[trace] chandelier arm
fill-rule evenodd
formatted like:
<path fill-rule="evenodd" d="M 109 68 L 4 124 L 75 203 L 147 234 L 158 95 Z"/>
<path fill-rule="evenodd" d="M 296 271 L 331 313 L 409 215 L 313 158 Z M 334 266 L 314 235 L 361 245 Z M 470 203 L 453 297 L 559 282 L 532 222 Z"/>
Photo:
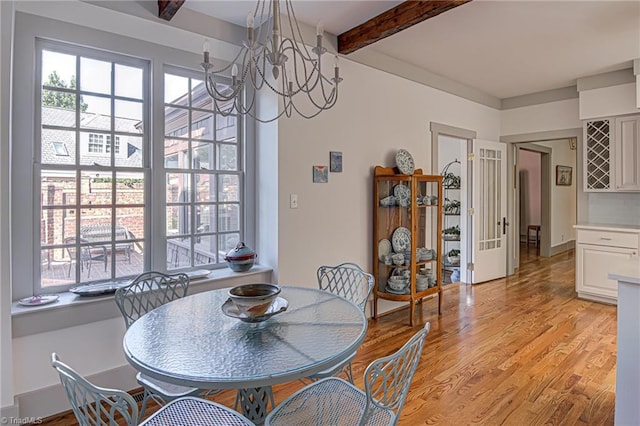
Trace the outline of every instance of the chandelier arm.
<path fill-rule="evenodd" d="M 317 77 L 316 74 L 321 75 L 317 60 L 305 60 L 305 58 L 292 42 L 288 38 L 289 46 L 285 47 L 283 42 L 283 53 L 287 53 L 290 49 L 293 63 L 294 75 L 297 87 L 306 92 L 313 90 L 317 83 Z M 300 62 L 304 72 L 307 77 L 304 82 L 301 83 L 298 71 L 298 62 Z M 315 77 L 316 78 L 316 82 L 309 88 L 309 82 Z M 307 65 L 308 61 L 313 68 L 308 73 Z M 301 60 L 297 62 L 296 57 L 299 53 Z"/>
<path fill-rule="evenodd" d="M 216 85 L 212 75 L 205 77 L 205 87 L 208 93 L 214 100 L 223 102 L 227 102 L 234 98 L 238 93 L 238 88 L 232 91 L 231 95 L 224 95 L 224 93 L 220 92 L 216 89 Z"/>
<path fill-rule="evenodd" d="M 256 73 L 251 73 L 251 81 L 253 86 L 255 90 L 260 90 L 264 85 L 266 80 L 265 76 L 266 64 L 266 56 L 261 56 L 262 67 L 259 61 L 261 58 L 251 58 L 251 60 L 255 66 Z M 259 75 L 263 79 L 259 82 L 257 81 L 257 77 Z"/>
<path fill-rule="evenodd" d="M 286 9 L 292 36 L 297 44 L 301 44 L 307 54 L 307 58 L 311 58 L 311 54 L 309 52 L 302 36 L 302 32 L 301 31 L 292 5 L 291 0 L 285 0 Z M 294 26 L 292 23 L 292 17 L 293 19 L 293 23 L 295 23 L 295 27 L 296 32 L 295 32 L 294 31 Z M 300 41 L 295 36 L 297 31 Z"/>
<path fill-rule="evenodd" d="M 317 110 L 317 111 L 313 113 L 308 115 L 303 113 L 303 112 L 296 107 L 294 103 L 292 103 L 292 106 L 298 114 L 302 117 L 306 119 L 310 119 L 315 117 L 321 113 L 323 111 L 332 107 L 335 103 L 335 101 L 330 105 L 325 108 L 321 108 Z M 336 99 L 337 101 L 337 96 Z"/>
<path fill-rule="evenodd" d="M 208 55 L 205 51 L 205 61 L 202 65 L 204 69 L 206 91 L 213 100 L 215 112 L 225 117 L 233 114 L 246 115 L 262 123 L 272 122 L 281 117 L 291 117 L 294 111 L 302 117 L 307 119 L 315 117 L 321 112 L 334 106 L 338 100 L 339 71 L 336 62 L 334 78 L 322 73 L 322 57 L 326 50 L 322 45 L 322 30 L 319 24 L 317 46 L 307 45 L 304 41 L 301 29 L 296 17 L 292 0 L 284 0 L 287 15 L 285 22 L 291 32 L 286 37 L 281 34 L 282 20 L 279 0 L 258 0 L 252 15 L 247 18 L 247 40 L 232 62 L 219 69 L 214 69 L 213 64 L 208 62 Z M 267 119 L 259 117 L 255 110 L 257 106 L 258 91 L 268 88 L 280 99 L 279 108 L 274 117 Z M 231 67 L 232 85 L 223 85 L 224 89 L 219 89 L 222 82 L 216 84 L 216 77 L 224 73 L 228 73 Z M 247 90 L 250 83 L 252 90 Z M 256 22 L 259 28 L 253 27 Z M 302 93 L 306 95 L 303 100 Z"/>

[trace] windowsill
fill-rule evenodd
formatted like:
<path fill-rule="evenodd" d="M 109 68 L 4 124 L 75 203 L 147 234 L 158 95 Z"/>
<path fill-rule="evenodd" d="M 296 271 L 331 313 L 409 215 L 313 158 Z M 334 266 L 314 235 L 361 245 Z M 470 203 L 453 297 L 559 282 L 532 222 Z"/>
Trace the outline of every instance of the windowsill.
<path fill-rule="evenodd" d="M 66 328 L 109 319 L 122 317 L 113 299 L 113 294 L 101 296 L 87 297 L 82 297 L 70 292 L 61 292 L 56 302 L 39 306 L 23 306 L 14 301 L 11 306 L 12 324 L 12 338 L 22 337 L 34 334 Z M 261 281 L 272 282 L 272 268 L 259 265 L 254 265 L 251 270 L 244 272 L 234 272 L 227 268 L 213 270 L 210 274 L 205 277 L 190 280 L 189 295 L 214 289 L 223 288 L 256 281 L 255 277 L 261 275 Z"/>

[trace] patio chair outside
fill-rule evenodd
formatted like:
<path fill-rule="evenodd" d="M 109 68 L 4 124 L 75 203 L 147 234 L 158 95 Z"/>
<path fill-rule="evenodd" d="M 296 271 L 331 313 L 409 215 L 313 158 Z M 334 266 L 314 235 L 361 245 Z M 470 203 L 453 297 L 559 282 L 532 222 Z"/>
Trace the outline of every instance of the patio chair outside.
<path fill-rule="evenodd" d="M 187 295 L 189 283 L 189 277 L 185 274 L 168 275 L 158 272 L 146 272 L 136 277 L 130 285 L 118 289 L 115 294 L 115 301 L 123 316 L 127 328 L 143 315 L 152 310 L 162 305 Z M 140 417 L 143 416 L 149 399 L 153 400 L 159 405 L 163 405 L 172 400 L 191 395 L 199 394 L 200 390 L 196 388 L 175 385 L 150 377 L 138 371 L 136 379 L 144 389 L 143 399 L 140 411 Z"/>
<path fill-rule="evenodd" d="M 73 411 L 78 421 L 80 426 L 111 426 L 123 421 L 128 426 L 134 426 L 138 424 L 138 407 L 133 397 L 124 391 L 99 387 L 94 385 L 81 376 L 73 369 L 60 361 L 56 353 L 51 354 L 51 363 L 53 367 L 59 374 L 61 382 Z"/>
<path fill-rule="evenodd" d="M 80 269 L 82 273 L 86 267 L 87 271 L 87 277 L 90 279 L 92 263 L 102 263 L 104 266 L 104 270 L 107 271 L 108 260 L 107 255 L 107 248 L 103 245 L 84 245 L 80 246 L 80 257 L 77 256 L 77 239 L 74 237 L 64 238 L 64 244 L 70 244 L 65 248 L 69 257 L 69 263 L 68 276 L 70 276 L 73 264 L 78 261 L 80 262 Z M 84 239 L 79 239 L 80 244 L 85 244 L 90 242 Z"/>
<path fill-rule="evenodd" d="M 416 333 L 403 347 L 393 354 L 373 361 L 367 368 L 364 375 L 365 392 L 344 380 L 336 377 L 327 378 L 311 384 L 289 397 L 275 408 L 266 418 L 265 426 L 314 425 L 396 425 L 407 396 L 411 382 L 421 357 L 424 342 L 431 326 L 427 322 L 422 330 Z"/>
<path fill-rule="evenodd" d="M 366 308 L 366 304 L 372 291 L 374 283 L 374 277 L 370 274 L 365 272 L 361 267 L 354 263 L 347 262 L 336 266 L 320 266 L 317 271 L 317 280 L 319 288 L 348 299 L 360 308 L 365 314 Z M 349 382 L 353 384 L 353 379 L 351 363 L 356 354 L 355 352 L 350 357 L 339 364 L 319 373 L 302 380 L 304 383 L 306 379 L 314 381 L 333 376 L 344 372 L 347 377 Z"/>

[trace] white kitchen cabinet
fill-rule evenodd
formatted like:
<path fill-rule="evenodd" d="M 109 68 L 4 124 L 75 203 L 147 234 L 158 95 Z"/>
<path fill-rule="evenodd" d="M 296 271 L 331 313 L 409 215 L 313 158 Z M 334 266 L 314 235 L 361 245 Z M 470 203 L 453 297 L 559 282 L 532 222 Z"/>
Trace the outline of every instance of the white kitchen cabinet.
<path fill-rule="evenodd" d="M 613 155 L 613 136 L 612 127 L 613 119 L 609 118 L 594 120 L 588 120 L 584 122 L 584 152 L 583 156 L 584 160 L 584 190 L 591 192 L 606 192 L 611 191 L 615 188 L 612 184 L 614 175 L 612 169 L 614 168 Z"/>
<path fill-rule="evenodd" d="M 640 115 L 588 120 L 584 122 L 583 169 L 584 192 L 631 192 L 640 191 Z"/>
<path fill-rule="evenodd" d="M 635 229 L 626 231 L 622 228 L 614 229 L 599 229 L 592 227 L 588 229 L 582 229 L 578 225 L 577 230 L 576 261 L 576 289 L 578 297 L 608 303 L 617 303 L 618 290 L 617 282 L 608 278 L 608 274 L 627 269 L 632 267 L 640 262 L 640 258 L 638 255 L 640 243 L 640 232 Z"/>
<path fill-rule="evenodd" d="M 616 190 L 631 191 L 640 191 L 640 116 L 634 116 L 615 118 L 615 186 Z"/>

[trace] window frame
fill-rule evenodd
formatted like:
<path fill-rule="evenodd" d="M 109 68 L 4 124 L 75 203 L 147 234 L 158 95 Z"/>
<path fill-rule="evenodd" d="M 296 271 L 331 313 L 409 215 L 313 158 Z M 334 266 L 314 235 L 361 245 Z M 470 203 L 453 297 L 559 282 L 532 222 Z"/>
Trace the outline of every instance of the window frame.
<path fill-rule="evenodd" d="M 162 102 L 163 109 L 173 106 L 186 110 L 188 115 L 186 131 L 179 136 L 175 134 L 185 127 L 181 127 L 174 131 L 167 133 L 165 126 L 166 120 L 163 113 L 162 128 L 163 152 L 165 139 L 173 139 L 187 142 L 189 149 L 189 167 L 183 168 L 166 168 L 164 152 L 162 166 L 165 177 L 169 173 L 190 175 L 189 187 L 191 191 L 190 201 L 184 204 L 189 206 L 190 226 L 190 232 L 182 235 L 189 237 L 191 264 L 169 269 L 168 260 L 164 267 L 171 272 L 176 272 L 192 268 L 206 268 L 219 269 L 227 266 L 222 257 L 218 258 L 218 262 L 209 264 L 195 264 L 195 258 L 196 242 L 200 237 L 209 236 L 216 239 L 216 245 L 218 254 L 223 250 L 226 254 L 227 249 L 220 249 L 220 236 L 224 234 L 235 233 L 235 231 L 228 232 L 220 231 L 219 226 L 219 205 L 224 204 L 238 204 L 239 213 L 238 242 L 244 241 L 246 234 L 246 205 L 247 195 L 246 174 L 244 157 L 245 153 L 244 117 L 240 115 L 234 115 L 236 122 L 236 170 L 226 170 L 217 168 L 219 148 L 229 144 L 224 141 L 217 139 L 217 129 L 216 124 L 218 120 L 228 120 L 226 116 L 216 113 L 213 109 L 207 110 L 192 104 L 193 87 L 189 87 L 187 105 L 167 103 L 163 95 Z M 193 143 L 197 143 L 202 140 L 192 135 L 194 129 L 199 129 L 198 124 L 205 122 L 208 118 L 193 121 L 193 111 L 200 112 L 205 111 L 212 114 L 212 140 L 206 139 L 201 142 L 211 143 L 214 155 L 211 160 L 214 165 L 207 170 L 208 174 L 215 178 L 216 197 L 214 202 L 203 203 L 196 201 L 194 195 L 195 179 L 198 172 L 195 168 L 191 156 L 193 149 Z M 238 175 L 239 197 L 237 202 L 227 203 L 221 202 L 218 197 L 219 191 L 219 175 Z M 197 206 L 215 206 L 216 232 L 197 232 L 196 222 L 197 216 Z M 163 68 L 163 76 L 169 74 L 189 79 L 189 81 L 197 80 L 205 82 L 203 72 L 165 64 Z M 168 242 L 171 238 L 168 234 L 168 227 L 165 221 L 165 250 L 168 250 Z M 165 199 L 165 213 L 174 203 L 170 203 Z M 231 78 L 220 82 L 231 84 Z M 181 155 L 178 151 L 174 155 Z"/>
<path fill-rule="evenodd" d="M 150 166 L 152 154 L 150 150 L 151 130 L 151 61 L 124 54 L 104 51 L 93 47 L 73 45 L 68 43 L 36 38 L 35 47 L 35 78 L 33 83 L 35 96 L 34 111 L 34 129 L 32 170 L 33 174 L 33 202 L 34 212 L 33 235 L 34 253 L 32 294 L 39 294 L 66 291 L 77 285 L 101 281 L 98 279 L 83 280 L 78 261 L 70 263 L 75 266 L 75 282 L 59 285 L 51 285 L 43 286 L 42 279 L 43 262 L 42 257 L 43 247 L 40 227 L 41 215 L 44 210 L 41 200 L 41 174 L 43 170 L 67 171 L 75 173 L 77 178 L 88 171 L 95 171 L 107 176 L 112 176 L 129 172 L 143 175 L 145 181 L 143 206 L 147 206 L 152 185 Z M 138 167 L 116 165 L 117 154 L 106 148 L 112 139 L 119 138 L 121 132 L 112 125 L 109 130 L 99 130 L 82 127 L 79 120 L 80 112 L 78 105 L 74 111 L 76 118 L 73 128 L 76 137 L 75 160 L 74 164 L 42 164 L 42 102 L 43 80 L 42 70 L 44 50 L 76 56 L 79 62 L 80 57 L 104 61 L 142 69 L 142 120 L 145 125 L 141 138 L 142 164 Z M 144 220 L 143 235 L 136 238 L 145 248 L 142 260 L 142 271 L 150 270 L 151 260 L 147 248 L 150 244 L 149 229 L 152 213 L 148 207 L 144 207 L 143 214 Z M 81 202 L 81 180 L 76 178 L 76 203 L 68 207 L 75 211 L 76 221 L 74 233 L 75 239 L 80 237 L 80 212 L 88 207 Z M 84 155 L 101 156 L 110 155 L 110 166 L 83 164 L 79 159 Z M 123 206 L 112 198 L 111 203 L 100 207 L 111 211 L 112 222 L 117 219 L 117 210 Z M 81 149 L 80 134 L 87 133 L 87 141 L 86 150 Z M 110 276 L 116 275 L 116 264 L 113 260 L 108 263 Z M 124 97 L 111 93 L 102 97 L 114 101 Z M 100 144 L 100 152 L 93 152 L 89 148 L 92 143 L 96 147 Z M 61 244 L 48 245 L 52 249 L 64 248 Z M 83 93 L 78 84 L 72 93 Z M 113 88 L 116 75 L 112 73 L 110 83 Z M 112 253 L 115 253 L 115 241 L 110 242 Z M 114 181 L 111 194 L 116 195 Z M 76 66 L 76 82 L 79 65 L 77 61 Z M 116 119 L 111 110 L 111 120 Z M 55 125 L 44 126 L 56 129 Z M 90 142 L 92 135 L 96 140 Z M 64 131 L 70 131 L 65 126 Z"/>
<path fill-rule="evenodd" d="M 142 39 L 17 11 L 15 18 L 14 49 L 22 53 L 13 57 L 12 70 L 13 76 L 11 106 L 12 111 L 11 122 L 12 129 L 11 142 L 12 157 L 10 167 L 11 191 L 9 197 L 11 243 L 8 247 L 11 253 L 10 263 L 12 296 L 13 301 L 33 295 L 34 262 L 40 263 L 39 234 L 34 233 L 35 214 L 40 214 L 34 206 L 35 196 L 30 196 L 34 190 L 33 156 L 35 105 L 41 101 L 35 94 L 35 43 L 37 39 L 51 40 L 134 57 L 149 60 L 151 65 L 151 82 L 163 81 L 164 65 L 171 64 L 200 72 L 201 54 L 198 50 L 187 50 L 149 39 Z M 245 229 L 244 242 L 249 246 L 256 247 L 257 210 L 256 193 L 256 139 L 258 135 L 255 121 L 248 117 L 242 123 L 243 169 L 245 173 L 244 212 Z M 152 181 L 164 180 L 163 153 L 154 147 L 158 144 L 157 137 L 163 133 L 163 121 L 156 118 L 163 116 L 163 107 L 154 99 L 164 99 L 163 84 L 151 85 L 151 120 L 150 124 L 151 156 L 151 168 L 150 173 Z M 153 194 L 149 195 L 150 207 L 156 212 L 147 225 L 150 235 L 164 235 L 165 231 L 164 194 Z M 166 264 L 166 246 L 150 243 L 145 249 L 149 254 L 152 270 L 164 271 Z M 225 58 L 215 58 L 221 67 L 230 65 Z M 271 145 L 272 135 L 269 129 L 266 134 L 260 133 Z M 190 36 L 199 47 L 200 35 L 194 33 Z M 227 57 L 232 59 L 236 53 L 228 53 Z"/>

